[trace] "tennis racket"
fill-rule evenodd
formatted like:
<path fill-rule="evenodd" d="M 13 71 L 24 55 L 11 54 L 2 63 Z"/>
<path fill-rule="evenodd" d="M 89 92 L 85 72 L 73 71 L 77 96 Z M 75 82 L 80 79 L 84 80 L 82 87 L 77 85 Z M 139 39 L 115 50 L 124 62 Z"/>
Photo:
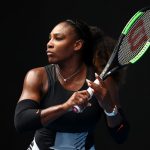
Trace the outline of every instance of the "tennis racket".
<path fill-rule="evenodd" d="M 125 26 L 120 35 L 116 45 L 106 65 L 100 75 L 100 77 L 103 81 L 104 80 L 115 72 L 124 67 L 137 62 L 145 53 L 149 48 L 150 46 L 150 6 L 143 8 L 134 14 L 133 16 L 128 22 Z M 75 105 L 72 110 L 77 113 L 81 113 L 84 109 L 79 106 Z M 90 96 L 89 98 L 90 100 L 93 95 L 93 89 L 89 87 L 87 90 L 88 91 Z M 99 82 L 97 78 L 94 82 L 94 83 L 99 84 Z M 111 66 L 113 65 L 114 67 L 112 68 Z"/>

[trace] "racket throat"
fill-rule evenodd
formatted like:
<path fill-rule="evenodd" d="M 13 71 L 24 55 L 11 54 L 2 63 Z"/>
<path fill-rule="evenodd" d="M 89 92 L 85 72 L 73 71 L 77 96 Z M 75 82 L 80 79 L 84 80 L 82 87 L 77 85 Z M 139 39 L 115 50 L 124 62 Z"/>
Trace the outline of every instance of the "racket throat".
<path fill-rule="evenodd" d="M 103 76 L 103 80 L 104 80 L 111 75 L 112 75 L 116 72 L 125 67 L 127 67 L 127 65 L 123 65 L 125 66 L 117 66 L 109 71 Z"/>

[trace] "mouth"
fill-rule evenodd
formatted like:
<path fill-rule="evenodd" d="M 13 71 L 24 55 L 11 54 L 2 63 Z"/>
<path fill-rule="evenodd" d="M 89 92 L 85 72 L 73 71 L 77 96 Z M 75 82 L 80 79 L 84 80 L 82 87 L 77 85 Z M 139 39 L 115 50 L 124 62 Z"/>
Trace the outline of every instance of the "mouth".
<path fill-rule="evenodd" d="M 53 54 L 53 52 L 47 50 L 46 52 L 48 56 L 52 56 Z"/>

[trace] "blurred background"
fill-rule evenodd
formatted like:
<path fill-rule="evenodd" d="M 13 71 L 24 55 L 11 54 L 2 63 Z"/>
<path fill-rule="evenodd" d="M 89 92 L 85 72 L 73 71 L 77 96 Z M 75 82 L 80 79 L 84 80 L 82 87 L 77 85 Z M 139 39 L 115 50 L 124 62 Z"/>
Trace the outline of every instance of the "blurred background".
<path fill-rule="evenodd" d="M 59 0 L 27 1 L 22 0 L 20 1 L 12 1 L 2 0 L 0 6 L 0 16 L 1 20 L 0 24 L 1 50 L 1 78 L 2 82 L 1 89 L 1 139 L 0 145 L 6 147 L 3 149 L 25 150 L 30 142 L 31 142 L 33 133 L 20 134 L 15 131 L 13 119 L 15 106 L 21 93 L 24 77 L 27 71 L 35 67 L 43 66 L 48 64 L 46 53 L 46 45 L 49 33 L 54 26 L 60 21 L 70 18 L 71 19 L 77 18 L 85 20 L 89 24 L 98 26 L 108 35 L 116 39 L 118 38 L 125 25 L 135 12 L 144 7 L 150 5 L 150 0 L 134 0 L 130 1 L 126 0 L 122 0 L 118 2 L 113 0 Z M 100 121 L 95 132 L 95 136 L 96 150 L 106 150 L 113 149 L 117 150 L 138 149 L 146 150 L 146 147 L 150 147 L 149 137 L 150 133 L 150 88 L 150 62 L 150 52 L 148 51 L 141 60 L 134 65 L 130 66 L 127 73 L 126 84 L 121 88 L 120 95 L 123 108 L 130 123 L 131 128 L 128 140 L 123 144 L 119 145 L 114 142 L 110 136 L 106 128 L 103 116 Z"/>

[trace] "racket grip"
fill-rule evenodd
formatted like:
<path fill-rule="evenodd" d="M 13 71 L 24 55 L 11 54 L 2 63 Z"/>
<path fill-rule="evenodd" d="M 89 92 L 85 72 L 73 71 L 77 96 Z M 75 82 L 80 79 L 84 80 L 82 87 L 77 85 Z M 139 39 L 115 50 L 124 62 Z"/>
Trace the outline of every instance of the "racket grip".
<path fill-rule="evenodd" d="M 72 111 L 76 113 L 80 113 L 84 111 L 82 110 L 86 109 L 80 106 L 76 105 L 74 107 L 73 105 Z"/>
<path fill-rule="evenodd" d="M 89 94 L 89 100 L 92 98 L 94 91 L 90 86 L 87 90 Z M 97 79 L 93 82 L 99 85 L 100 83 L 98 79 Z"/>
<path fill-rule="evenodd" d="M 73 105 L 72 111 L 76 113 L 79 113 L 83 112 L 83 111 L 86 107 L 83 108 L 83 107 L 76 105 L 74 107 Z M 89 96 L 88 100 L 90 100 L 92 98 L 94 91 L 90 86 L 87 90 L 89 94 Z M 94 83 L 99 84 L 100 84 L 98 79 L 97 78 L 94 82 Z"/>

